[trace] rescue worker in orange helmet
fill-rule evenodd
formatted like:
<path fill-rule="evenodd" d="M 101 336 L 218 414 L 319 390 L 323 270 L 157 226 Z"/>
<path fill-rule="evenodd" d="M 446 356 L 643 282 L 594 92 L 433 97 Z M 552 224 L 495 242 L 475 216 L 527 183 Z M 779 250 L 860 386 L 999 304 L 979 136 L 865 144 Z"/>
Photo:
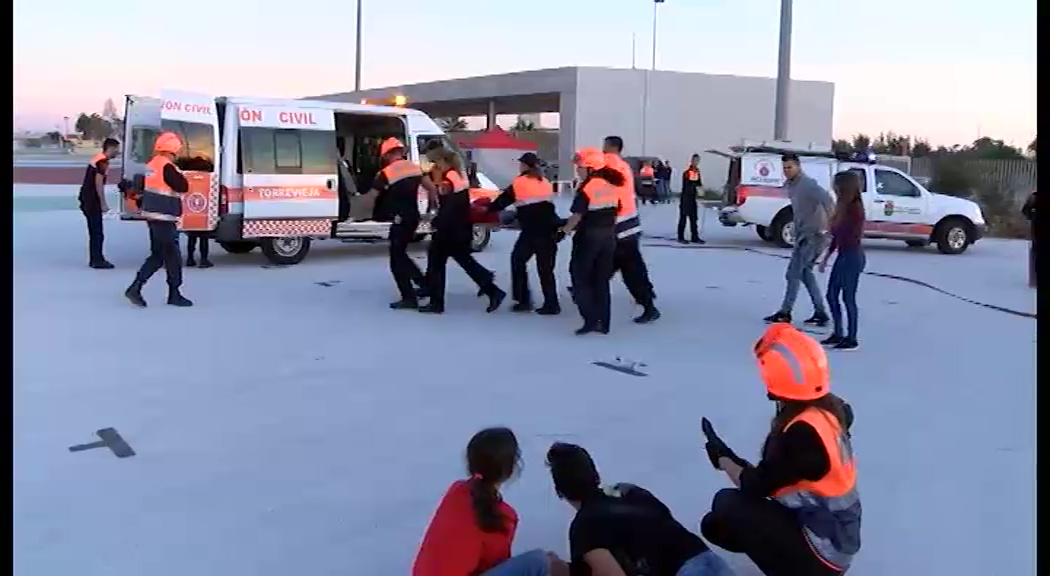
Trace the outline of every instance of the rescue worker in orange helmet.
<path fill-rule="evenodd" d="M 418 204 L 419 189 L 423 180 L 422 170 L 418 165 L 406 159 L 405 146 L 397 138 L 388 138 L 381 143 L 379 151 L 381 169 L 368 192 L 363 195 L 363 202 L 373 204 L 373 218 L 378 221 L 392 222 L 389 233 L 389 266 L 400 296 L 399 300 L 390 304 L 390 309 L 418 309 L 417 293 L 412 284 L 422 288 L 426 285 L 423 274 L 408 254 L 408 247 L 417 233 L 421 219 Z"/>
<path fill-rule="evenodd" d="M 491 211 L 500 211 L 511 205 L 515 205 L 517 220 L 521 230 L 511 254 L 512 299 L 517 303 L 511 309 L 517 312 L 527 312 L 534 309 L 528 283 L 527 262 L 535 255 L 538 274 L 545 303 L 535 311 L 541 315 L 555 315 L 561 312 L 557 291 L 555 272 L 557 245 L 555 234 L 560 222 L 553 203 L 554 192 L 550 182 L 542 174 L 540 160 L 536 154 L 529 152 L 519 157 L 520 173 L 487 208 Z"/>
<path fill-rule="evenodd" d="M 585 148 L 578 151 L 573 159 L 579 180 L 569 219 L 558 231 L 558 240 L 569 234 L 574 234 L 570 264 L 574 300 L 584 321 L 583 326 L 575 332 L 579 335 L 595 332 L 607 334 L 610 328 L 611 303 L 610 286 L 616 242 L 616 216 L 622 197 L 621 188 L 627 183 L 620 173 L 606 166 L 605 156 L 595 148 Z"/>
<path fill-rule="evenodd" d="M 104 236 L 103 227 L 103 216 L 109 209 L 105 196 L 106 179 L 110 165 L 110 161 L 118 155 L 120 146 L 119 142 L 112 138 L 106 138 L 103 143 L 101 152 L 95 155 L 87 165 L 78 198 L 81 211 L 86 218 L 89 241 L 89 267 L 97 269 L 113 269 L 113 265 L 104 258 L 103 251 Z"/>
<path fill-rule="evenodd" d="M 619 136 L 609 136 L 604 139 L 603 148 L 607 165 L 618 172 L 624 177 L 626 184 L 620 188 L 621 201 L 616 224 L 617 241 L 612 274 L 619 272 L 625 286 L 638 305 L 643 308 L 643 312 L 632 320 L 636 323 L 648 323 L 659 319 L 661 315 L 655 304 L 656 295 L 649 275 L 647 266 L 640 249 L 640 242 L 642 230 L 637 208 L 638 202 L 635 192 L 633 176 L 629 165 L 621 157 L 623 142 Z"/>
<path fill-rule="evenodd" d="M 752 465 L 735 454 L 717 435 L 709 421 L 703 419 L 707 453 L 714 468 L 724 471 L 736 488 L 720 490 L 714 497 L 711 511 L 701 520 L 701 532 L 708 541 L 728 551 L 747 554 L 766 575 L 817 576 L 844 574 L 860 547 L 861 505 L 856 486 L 856 471 L 849 430 L 853 420 L 852 408 L 844 401 L 831 393 L 827 361 L 822 345 L 790 325 L 781 323 L 770 326 L 753 348 L 769 399 L 776 403 L 776 412 L 758 464 Z"/>
<path fill-rule="evenodd" d="M 150 253 L 137 273 L 134 282 L 125 290 L 125 296 L 136 306 L 143 307 L 147 305 L 141 293 L 142 288 L 154 273 L 164 266 L 169 290 L 167 303 L 174 306 L 185 307 L 193 306 L 192 302 L 181 294 L 182 266 L 177 225 L 182 213 L 182 197 L 189 189 L 188 181 L 174 162 L 183 145 L 179 136 L 172 132 L 163 132 L 157 136 L 154 145 L 155 156 L 146 164 L 147 171 L 145 175 L 139 215 L 147 220 L 150 242 Z"/>
<path fill-rule="evenodd" d="M 499 308 L 507 294 L 493 282 L 494 274 L 474 259 L 472 247 L 473 225 L 471 221 L 471 205 L 468 180 L 459 154 L 448 148 L 442 147 L 431 150 L 427 156 L 442 175 L 440 181 L 434 182 L 429 174 L 424 177 L 428 188 L 436 189 L 438 202 L 437 213 L 431 223 L 434 230 L 428 250 L 426 278 L 429 303 L 419 308 L 419 312 L 439 314 L 444 312 L 447 264 L 450 258 L 456 262 L 478 287 L 481 294 L 489 299 L 486 311 L 490 313 Z"/>

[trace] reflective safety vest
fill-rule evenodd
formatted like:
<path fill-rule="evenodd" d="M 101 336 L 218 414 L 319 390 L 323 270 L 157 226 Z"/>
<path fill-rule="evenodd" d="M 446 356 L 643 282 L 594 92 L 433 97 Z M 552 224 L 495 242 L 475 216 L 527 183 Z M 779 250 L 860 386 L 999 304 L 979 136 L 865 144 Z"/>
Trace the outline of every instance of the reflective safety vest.
<path fill-rule="evenodd" d="M 617 187 L 617 191 L 619 200 L 619 206 L 616 217 L 616 234 L 618 239 L 623 239 L 642 233 L 636 198 L 632 188 L 626 185 Z"/>
<path fill-rule="evenodd" d="M 165 156 L 158 154 L 147 163 L 141 205 L 140 216 L 147 220 L 177 222 L 182 214 L 182 199 L 180 194 L 172 190 L 164 180 L 163 173 L 168 165 L 177 170 L 179 170 L 170 159 Z"/>
<path fill-rule="evenodd" d="M 445 173 L 444 177 L 452 186 L 451 193 L 459 193 L 469 190 L 469 181 L 462 176 L 455 170 L 450 170 Z"/>
<path fill-rule="evenodd" d="M 410 161 L 402 159 L 393 162 L 382 169 L 381 171 L 386 178 L 388 185 L 392 186 L 396 183 L 411 177 L 420 177 L 422 174 L 421 168 L 416 164 Z"/>
<path fill-rule="evenodd" d="M 529 176 L 519 175 L 512 182 L 514 198 L 514 206 L 519 207 L 547 202 L 552 202 L 554 193 L 550 182 L 544 178 L 539 179 Z"/>
<path fill-rule="evenodd" d="M 639 175 L 642 180 L 647 184 L 651 184 L 654 178 L 655 174 L 654 169 L 650 166 L 642 166 L 639 171 Z"/>
<path fill-rule="evenodd" d="M 685 177 L 688 182 L 698 182 L 700 178 L 700 171 L 696 168 L 690 167 L 685 170 Z"/>
<path fill-rule="evenodd" d="M 830 471 L 818 481 L 802 481 L 777 491 L 773 496 L 783 505 L 795 512 L 803 528 L 803 532 L 815 554 L 826 564 L 836 570 L 846 570 L 860 547 L 861 504 L 856 486 L 856 469 L 849 436 L 834 416 L 822 409 L 809 407 L 785 426 L 785 430 L 796 422 L 805 422 L 815 429 L 822 441 L 830 460 Z"/>
<path fill-rule="evenodd" d="M 607 209 L 616 209 L 620 199 L 620 193 L 618 188 L 602 178 L 590 178 L 580 191 L 588 198 L 588 211 L 592 212 Z"/>

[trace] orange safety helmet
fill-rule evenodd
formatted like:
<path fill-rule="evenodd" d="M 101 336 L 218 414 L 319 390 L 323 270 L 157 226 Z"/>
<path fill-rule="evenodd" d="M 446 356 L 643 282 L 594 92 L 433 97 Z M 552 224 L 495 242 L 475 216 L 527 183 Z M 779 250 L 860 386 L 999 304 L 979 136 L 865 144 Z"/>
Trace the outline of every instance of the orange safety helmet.
<path fill-rule="evenodd" d="M 603 169 L 606 165 L 606 161 L 604 156 L 597 148 L 583 148 L 576 152 L 573 158 L 573 162 L 577 166 L 594 170 Z"/>
<path fill-rule="evenodd" d="M 391 137 L 384 140 L 381 144 L 379 152 L 381 156 L 385 155 L 390 152 L 397 149 L 403 149 L 404 147 L 401 141 L 393 137 Z"/>
<path fill-rule="evenodd" d="M 157 136 L 154 145 L 154 151 L 158 153 L 166 153 L 177 154 L 181 149 L 183 145 L 180 137 L 173 132 L 163 132 Z"/>
<path fill-rule="evenodd" d="M 786 323 L 776 323 L 770 326 L 754 346 L 754 352 L 769 396 L 775 399 L 803 401 L 815 400 L 829 394 L 829 372 L 826 354 L 821 345 L 812 338 Z"/>

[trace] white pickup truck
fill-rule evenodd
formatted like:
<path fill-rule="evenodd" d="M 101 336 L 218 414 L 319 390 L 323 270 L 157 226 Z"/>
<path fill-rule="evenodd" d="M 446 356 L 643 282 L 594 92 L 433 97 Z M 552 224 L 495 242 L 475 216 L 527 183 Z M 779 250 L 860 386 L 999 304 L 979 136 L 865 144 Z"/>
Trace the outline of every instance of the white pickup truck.
<path fill-rule="evenodd" d="M 864 232 L 866 238 L 895 239 L 902 240 L 912 247 L 924 247 L 933 242 L 943 254 L 960 254 L 985 234 L 986 224 L 980 207 L 972 201 L 930 192 L 908 175 L 894 168 L 874 163 L 873 157 L 841 157 L 827 151 L 797 150 L 766 146 L 742 146 L 731 148 L 731 152 L 707 151 L 730 158 L 725 204 L 719 211 L 719 220 L 724 226 L 754 225 L 760 238 L 782 247 L 791 247 L 794 239 L 791 205 L 785 190 L 781 159 L 782 153 L 793 152 L 800 156 L 803 171 L 830 191 L 832 175 L 840 171 L 855 171 L 861 176 L 866 217 Z"/>

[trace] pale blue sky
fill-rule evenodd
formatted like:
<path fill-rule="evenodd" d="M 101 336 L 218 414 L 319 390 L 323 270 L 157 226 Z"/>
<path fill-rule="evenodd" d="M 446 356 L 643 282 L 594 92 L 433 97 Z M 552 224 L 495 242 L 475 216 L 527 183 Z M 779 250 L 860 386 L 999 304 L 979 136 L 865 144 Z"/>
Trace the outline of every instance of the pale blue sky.
<path fill-rule="evenodd" d="M 14 119 L 21 128 L 51 129 L 64 115 L 99 110 L 105 98 L 131 93 L 155 94 L 167 86 L 203 93 L 293 97 L 352 89 L 354 58 L 354 0 L 232 1 L 198 4 L 114 0 L 101 4 L 72 0 L 17 0 L 14 7 Z M 851 2 L 840 0 L 795 0 L 792 76 L 836 83 L 835 136 L 887 130 L 924 136 L 936 143 L 968 142 L 982 134 L 1026 145 L 1036 130 L 1036 1 L 906 0 Z M 646 0 L 532 0 L 526 3 L 503 0 L 404 0 L 400 2 L 365 1 L 364 86 L 374 87 L 467 76 L 572 65 L 631 67 L 631 34 L 636 33 L 638 66 L 650 65 L 652 3 Z M 670 0 L 659 6 L 658 69 L 773 76 L 776 70 L 779 0 Z"/>

